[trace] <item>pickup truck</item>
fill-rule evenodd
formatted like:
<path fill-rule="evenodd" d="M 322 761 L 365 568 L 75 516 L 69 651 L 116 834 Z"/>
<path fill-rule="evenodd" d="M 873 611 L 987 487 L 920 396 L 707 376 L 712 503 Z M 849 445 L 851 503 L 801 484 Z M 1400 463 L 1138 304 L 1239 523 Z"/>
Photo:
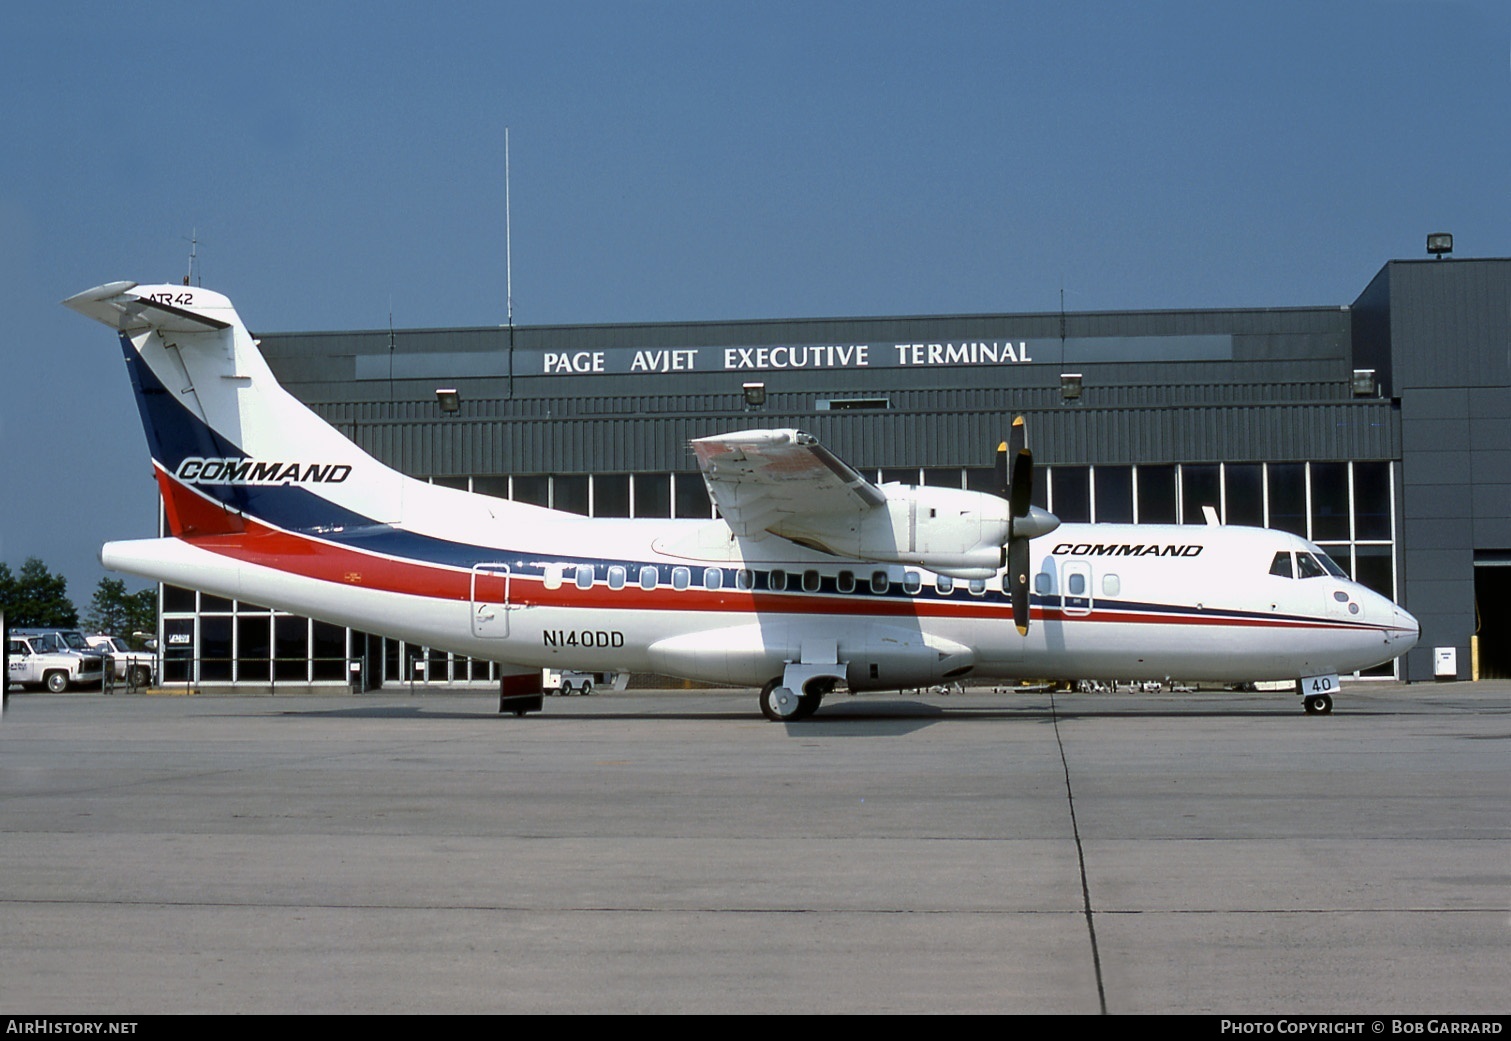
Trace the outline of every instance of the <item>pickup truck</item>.
<path fill-rule="evenodd" d="M 133 651 L 122 637 L 101 634 L 85 638 L 90 647 L 104 654 L 115 680 L 128 680 L 131 688 L 147 687 L 152 681 L 156 665 L 156 656 L 153 651 Z"/>
<path fill-rule="evenodd" d="M 7 641 L 8 668 L 6 684 L 17 683 L 28 689 L 44 688 L 54 693 L 61 693 L 71 686 L 98 685 L 103 677 L 103 658 L 99 653 L 90 651 L 86 644 L 83 650 L 71 647 L 59 633 L 51 631 L 12 630 Z"/>

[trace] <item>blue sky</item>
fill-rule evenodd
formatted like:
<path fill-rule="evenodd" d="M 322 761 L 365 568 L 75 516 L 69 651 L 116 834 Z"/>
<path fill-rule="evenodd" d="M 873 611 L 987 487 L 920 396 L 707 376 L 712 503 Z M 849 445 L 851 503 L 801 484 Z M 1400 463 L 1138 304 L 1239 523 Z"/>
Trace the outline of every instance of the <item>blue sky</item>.
<path fill-rule="evenodd" d="M 155 533 L 155 495 L 144 441 L 111 333 L 57 306 L 62 297 L 109 280 L 178 281 L 197 228 L 203 285 L 228 293 L 254 331 L 386 328 L 390 304 L 399 327 L 500 324 L 504 318 L 504 126 L 510 126 L 515 318 L 519 324 L 1044 310 L 1071 310 L 1349 304 L 1386 259 L 1422 256 L 1427 232 L 1452 231 L 1459 256 L 1511 256 L 1511 5 L 1486 2 L 1149 3 L 1119 3 L 80 4 L 18 5 L 0 36 L 0 273 L 9 287 L 0 414 L 0 557 L 14 568 L 34 554 L 65 575 L 82 609 L 100 578 L 99 543 Z"/>

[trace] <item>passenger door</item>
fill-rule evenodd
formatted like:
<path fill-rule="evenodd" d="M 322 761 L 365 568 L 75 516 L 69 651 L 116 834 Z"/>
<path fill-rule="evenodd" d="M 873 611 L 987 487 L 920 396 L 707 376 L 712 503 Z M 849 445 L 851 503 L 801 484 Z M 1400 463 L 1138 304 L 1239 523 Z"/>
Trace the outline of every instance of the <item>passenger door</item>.
<path fill-rule="evenodd" d="M 1071 560 L 1064 563 L 1061 569 L 1061 604 L 1063 613 L 1068 616 L 1083 616 L 1091 613 L 1093 606 L 1090 564 L 1083 560 Z"/>
<path fill-rule="evenodd" d="M 511 580 L 510 565 L 500 562 L 479 563 L 472 568 L 470 588 L 472 635 L 483 638 L 506 638 L 510 632 L 510 600 Z"/>

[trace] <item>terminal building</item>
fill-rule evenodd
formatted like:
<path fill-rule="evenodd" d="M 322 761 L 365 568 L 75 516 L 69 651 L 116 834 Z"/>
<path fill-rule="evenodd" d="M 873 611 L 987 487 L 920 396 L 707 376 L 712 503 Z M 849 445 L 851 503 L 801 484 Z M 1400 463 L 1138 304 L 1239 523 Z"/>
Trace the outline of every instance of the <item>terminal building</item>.
<path fill-rule="evenodd" d="M 259 334 L 263 353 L 285 387 L 388 466 L 437 483 L 594 516 L 709 517 L 711 504 L 687 443 L 691 438 L 758 426 L 809 431 L 858 470 L 880 480 L 990 489 L 994 451 L 1014 415 L 1025 415 L 1039 473 L 1035 500 L 1065 521 L 1205 524 L 1203 507 L 1213 506 L 1224 523 L 1288 529 L 1321 545 L 1349 574 L 1407 607 L 1422 623 L 1422 642 L 1401 661 L 1372 671 L 1413 681 L 1511 674 L 1511 258 L 1388 262 L 1351 303 L 1289 308 L 992 314 Z M 171 683 L 276 687 L 288 684 L 496 683 L 491 664 L 184 589 L 163 590 L 164 680 Z"/>

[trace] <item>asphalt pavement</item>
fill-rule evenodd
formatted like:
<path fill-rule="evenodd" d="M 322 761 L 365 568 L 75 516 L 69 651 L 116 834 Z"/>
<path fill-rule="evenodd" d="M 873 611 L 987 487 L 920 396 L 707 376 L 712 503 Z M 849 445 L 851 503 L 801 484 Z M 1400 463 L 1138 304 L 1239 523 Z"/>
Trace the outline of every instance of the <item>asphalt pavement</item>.
<path fill-rule="evenodd" d="M 542 715 L 497 716 L 495 695 L 458 692 L 276 697 L 12 695 L 0 726 L 0 1006 L 7 1014 L 139 1014 L 177 1012 L 924 1012 L 1504 1014 L 1511 1005 L 1508 911 L 1511 873 L 1511 683 L 1346 684 L 1331 716 L 1307 716 L 1289 694 L 1077 694 L 968 692 L 962 695 L 832 697 L 811 721 L 782 725 L 761 720 L 753 691 L 631 692 L 548 699 Z"/>

